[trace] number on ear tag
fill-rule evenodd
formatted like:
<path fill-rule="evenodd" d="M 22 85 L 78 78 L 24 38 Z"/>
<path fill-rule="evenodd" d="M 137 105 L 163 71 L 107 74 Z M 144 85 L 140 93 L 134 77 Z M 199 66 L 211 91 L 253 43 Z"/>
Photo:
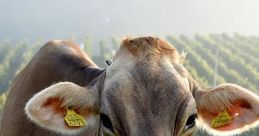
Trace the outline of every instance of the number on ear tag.
<path fill-rule="evenodd" d="M 67 108 L 67 112 L 65 117 L 64 118 L 64 119 L 68 126 L 75 127 L 82 127 L 87 125 L 85 119 L 80 115 L 76 113 L 73 109 Z"/>
<path fill-rule="evenodd" d="M 226 110 L 221 112 L 220 112 L 218 116 L 212 120 L 211 126 L 214 128 L 229 124 L 231 123 L 232 119 L 232 118 L 228 113 Z"/>

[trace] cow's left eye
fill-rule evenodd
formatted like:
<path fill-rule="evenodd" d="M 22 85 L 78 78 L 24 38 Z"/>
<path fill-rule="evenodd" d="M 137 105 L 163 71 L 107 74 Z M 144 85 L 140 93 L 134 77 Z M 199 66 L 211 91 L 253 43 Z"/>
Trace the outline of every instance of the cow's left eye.
<path fill-rule="evenodd" d="M 188 118 L 186 123 L 185 130 L 187 130 L 195 126 L 195 119 L 197 118 L 197 114 L 191 114 L 193 115 L 189 116 L 189 118 Z"/>
<path fill-rule="evenodd" d="M 103 113 L 101 113 L 100 117 L 101 121 L 104 126 L 105 127 L 111 131 L 112 132 L 114 132 L 113 126 L 109 117 L 107 117 L 109 116 Z"/>

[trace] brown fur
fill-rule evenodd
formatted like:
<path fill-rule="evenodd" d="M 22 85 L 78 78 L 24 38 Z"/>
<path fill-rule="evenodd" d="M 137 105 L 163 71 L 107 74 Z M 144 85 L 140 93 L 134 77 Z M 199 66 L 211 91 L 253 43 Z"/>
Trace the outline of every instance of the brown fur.
<path fill-rule="evenodd" d="M 125 39 L 122 44 L 122 48 L 126 47 L 132 54 L 140 58 L 148 58 L 152 57 L 154 59 L 159 59 L 161 56 L 166 55 L 170 56 L 170 57 L 175 60 L 172 61 L 178 61 L 176 62 L 183 60 L 182 56 L 180 56 L 174 47 L 166 42 L 158 38 L 154 37 L 139 37 L 141 38 L 129 39 Z"/>
<path fill-rule="evenodd" d="M 166 54 L 170 53 L 170 54 L 174 53 L 175 49 L 167 43 L 158 38 L 150 37 L 142 37 L 140 38 L 130 39 L 126 39 L 124 40 L 122 45 L 126 47 L 128 49 L 134 54 L 139 55 L 139 53 L 153 52 L 151 53 L 156 54 L 166 53 Z"/>
<path fill-rule="evenodd" d="M 61 135 L 41 128 L 30 121 L 26 116 L 24 112 L 24 108 L 27 101 L 36 93 L 49 86 L 54 83 L 62 81 L 70 81 L 82 86 L 86 86 L 88 84 L 96 77 L 102 73 L 102 70 L 98 69 L 96 65 L 90 59 L 77 45 L 72 42 L 66 41 L 51 41 L 44 45 L 32 60 L 20 73 L 13 82 L 11 86 L 10 93 L 7 100 L 4 111 L 2 120 L 1 131 L 0 129 L 1 136 L 21 136 L 19 135 L 28 136 L 59 136 Z"/>

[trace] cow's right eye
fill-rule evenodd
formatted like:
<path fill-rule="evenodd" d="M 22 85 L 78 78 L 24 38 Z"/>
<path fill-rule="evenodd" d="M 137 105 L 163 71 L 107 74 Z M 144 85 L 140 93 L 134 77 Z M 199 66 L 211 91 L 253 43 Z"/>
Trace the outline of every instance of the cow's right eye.
<path fill-rule="evenodd" d="M 108 128 L 111 132 L 114 132 L 113 126 L 110 119 L 106 114 L 102 113 L 101 113 L 100 117 L 101 121 L 104 126 L 104 127 Z"/>
<path fill-rule="evenodd" d="M 186 123 L 185 130 L 186 130 L 195 126 L 195 121 L 197 117 L 197 114 L 192 114 L 194 115 L 189 116 L 189 118 L 188 118 Z"/>

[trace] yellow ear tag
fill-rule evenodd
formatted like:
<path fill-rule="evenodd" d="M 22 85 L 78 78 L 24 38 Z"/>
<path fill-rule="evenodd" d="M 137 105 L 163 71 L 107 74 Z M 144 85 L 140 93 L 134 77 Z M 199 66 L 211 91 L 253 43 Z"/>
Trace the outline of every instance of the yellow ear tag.
<path fill-rule="evenodd" d="M 76 113 L 73 109 L 67 108 L 67 112 L 65 117 L 64 118 L 64 119 L 68 126 L 75 127 L 82 127 L 87 125 L 85 119 L 80 115 Z"/>
<path fill-rule="evenodd" d="M 214 128 L 229 124 L 231 123 L 232 119 L 232 118 L 228 113 L 226 110 L 221 112 L 220 112 L 218 116 L 212 120 L 211 126 Z"/>

